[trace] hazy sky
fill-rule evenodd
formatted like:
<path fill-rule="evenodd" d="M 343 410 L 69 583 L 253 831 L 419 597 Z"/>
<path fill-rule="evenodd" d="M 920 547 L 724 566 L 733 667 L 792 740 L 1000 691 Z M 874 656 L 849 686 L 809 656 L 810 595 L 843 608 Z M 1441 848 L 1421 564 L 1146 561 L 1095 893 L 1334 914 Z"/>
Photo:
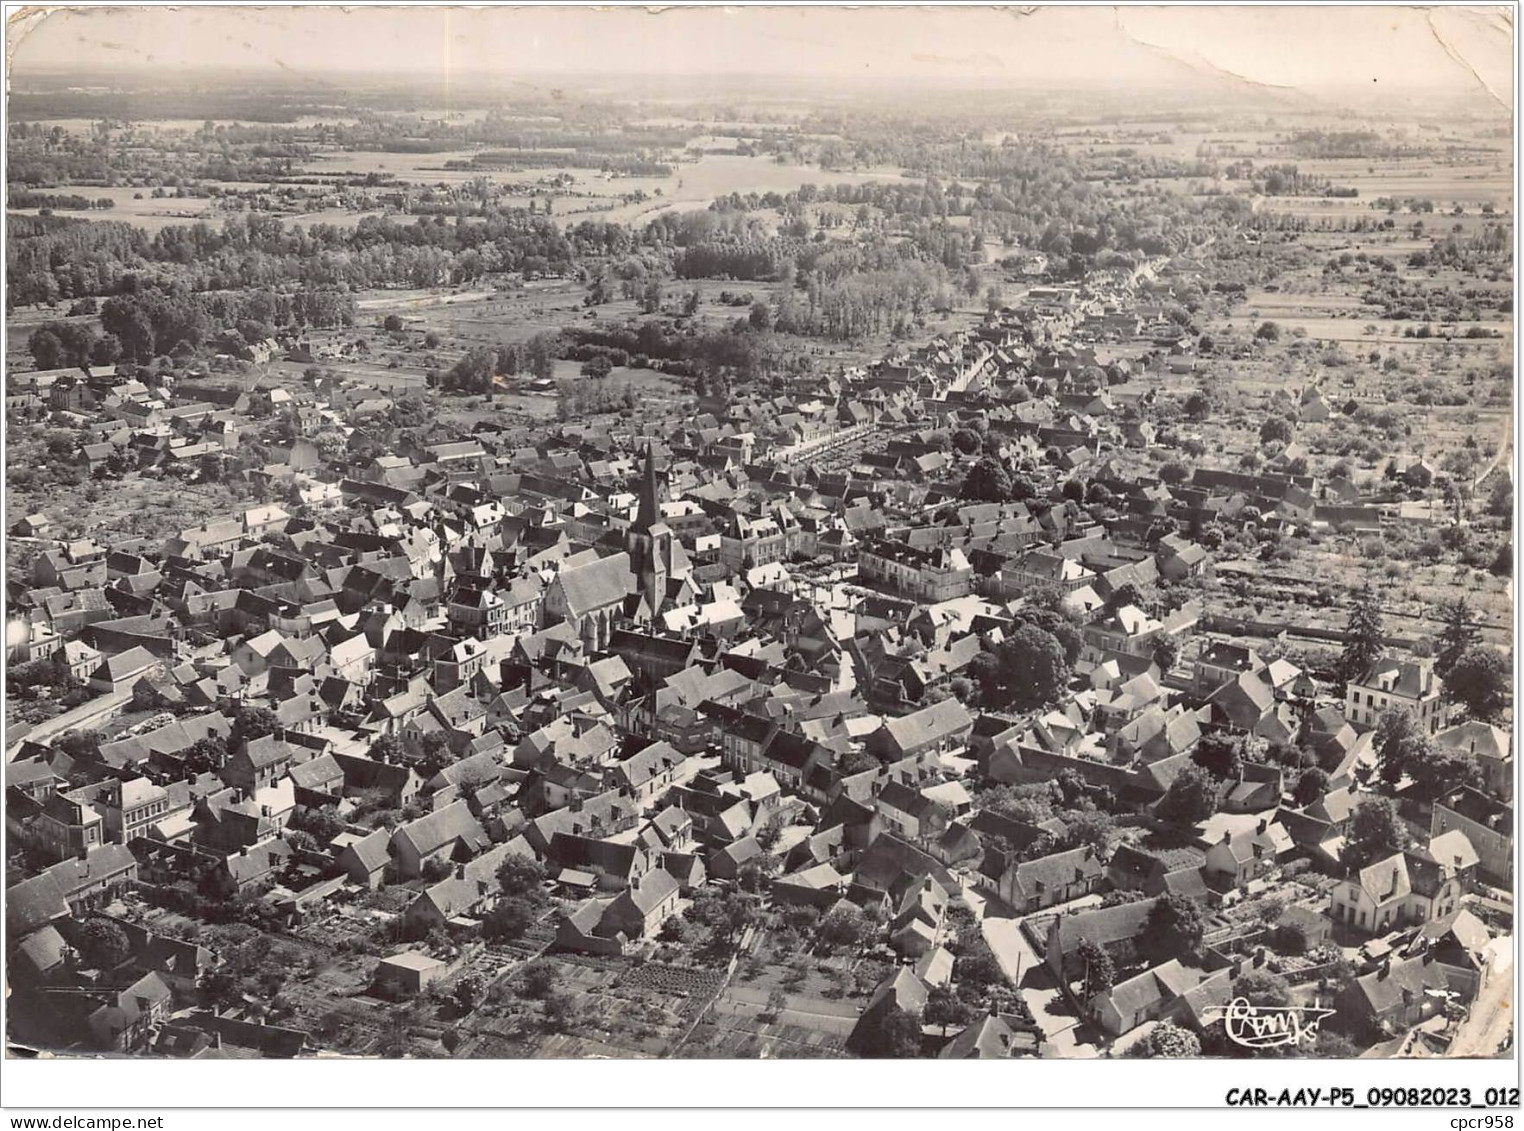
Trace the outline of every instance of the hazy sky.
<path fill-rule="evenodd" d="M 1501 8 L 1297 7 L 859 7 L 671 7 L 664 9 L 377 7 L 240 8 L 183 6 L 62 9 L 9 29 L 13 72 L 22 77 L 32 68 L 229 66 L 279 69 L 295 77 L 345 71 L 392 73 L 542 75 L 561 73 L 690 74 L 734 73 L 907 81 L 948 78 L 995 82 L 1117 86 L 1181 82 L 1192 70 L 1226 79 L 1285 86 L 1375 85 L 1484 90 L 1511 108 L 1512 17 Z"/>

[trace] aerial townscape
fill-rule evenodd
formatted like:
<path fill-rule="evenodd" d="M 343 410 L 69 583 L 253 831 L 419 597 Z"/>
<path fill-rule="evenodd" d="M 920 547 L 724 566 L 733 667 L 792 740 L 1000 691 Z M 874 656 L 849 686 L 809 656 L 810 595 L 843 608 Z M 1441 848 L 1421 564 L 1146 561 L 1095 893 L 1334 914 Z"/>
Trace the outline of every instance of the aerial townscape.
<path fill-rule="evenodd" d="M 6 332 L 5 970 L 10 1054 L 184 1058 L 747 1058 L 1496 1057 L 1513 1046 L 1513 185 L 1511 113 L 1468 79 L 1452 93 L 1329 96 L 1199 75 L 1124 91 L 702 81 L 355 77 L 319 87 L 279 74 L 27 69 L 23 52 L 9 72 Z M 1234 1007 L 1322 1016 L 1298 1044 L 1257 1050 L 1224 1022 Z"/>

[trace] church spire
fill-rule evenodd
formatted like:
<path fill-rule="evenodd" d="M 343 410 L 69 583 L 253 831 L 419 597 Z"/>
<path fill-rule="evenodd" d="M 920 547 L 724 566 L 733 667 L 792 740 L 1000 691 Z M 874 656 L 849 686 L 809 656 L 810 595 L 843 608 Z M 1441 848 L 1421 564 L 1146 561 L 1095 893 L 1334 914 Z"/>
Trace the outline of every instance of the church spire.
<path fill-rule="evenodd" d="M 636 522 L 636 529 L 644 531 L 660 522 L 659 499 L 654 455 L 649 439 L 644 450 L 644 463 L 639 498 L 639 505 Z"/>

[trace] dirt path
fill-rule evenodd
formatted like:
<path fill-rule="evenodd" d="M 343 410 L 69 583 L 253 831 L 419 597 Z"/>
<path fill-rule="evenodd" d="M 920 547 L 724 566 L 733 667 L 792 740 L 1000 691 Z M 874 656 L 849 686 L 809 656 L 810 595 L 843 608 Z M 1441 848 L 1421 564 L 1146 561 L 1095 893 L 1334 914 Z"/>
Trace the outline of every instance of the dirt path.
<path fill-rule="evenodd" d="M 1507 416 L 1504 421 L 1505 425 L 1504 434 L 1492 459 L 1481 469 L 1472 482 L 1473 491 L 1500 465 L 1504 467 L 1511 477 L 1511 471 L 1506 458 L 1511 448 L 1513 421 L 1511 416 Z"/>

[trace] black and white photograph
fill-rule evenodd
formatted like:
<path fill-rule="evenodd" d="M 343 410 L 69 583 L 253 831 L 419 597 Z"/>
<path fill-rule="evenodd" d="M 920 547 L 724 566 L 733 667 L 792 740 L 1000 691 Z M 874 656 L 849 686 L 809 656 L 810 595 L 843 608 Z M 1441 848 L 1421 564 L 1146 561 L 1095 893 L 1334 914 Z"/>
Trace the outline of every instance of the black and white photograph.
<path fill-rule="evenodd" d="M 75 6 L 7 10 L 5 133 L 5 1040 L 8 1065 L 182 1062 L 172 1079 L 269 1080 L 284 1060 L 378 1061 L 1031 1061 L 997 1068 L 918 1067 L 1020 1082 L 1042 1063 L 1099 1091 L 1137 1060 L 1264 1061 L 1200 1076 L 1203 1103 L 1257 1105 L 1249 1070 L 1336 1060 L 1352 1106 L 1517 1106 L 1514 782 L 1515 9 L 1477 6 Z M 1436 1061 L 1483 1061 L 1491 1088 L 1443 1088 Z M 226 1103 L 283 1103 L 264 1083 Z"/>

